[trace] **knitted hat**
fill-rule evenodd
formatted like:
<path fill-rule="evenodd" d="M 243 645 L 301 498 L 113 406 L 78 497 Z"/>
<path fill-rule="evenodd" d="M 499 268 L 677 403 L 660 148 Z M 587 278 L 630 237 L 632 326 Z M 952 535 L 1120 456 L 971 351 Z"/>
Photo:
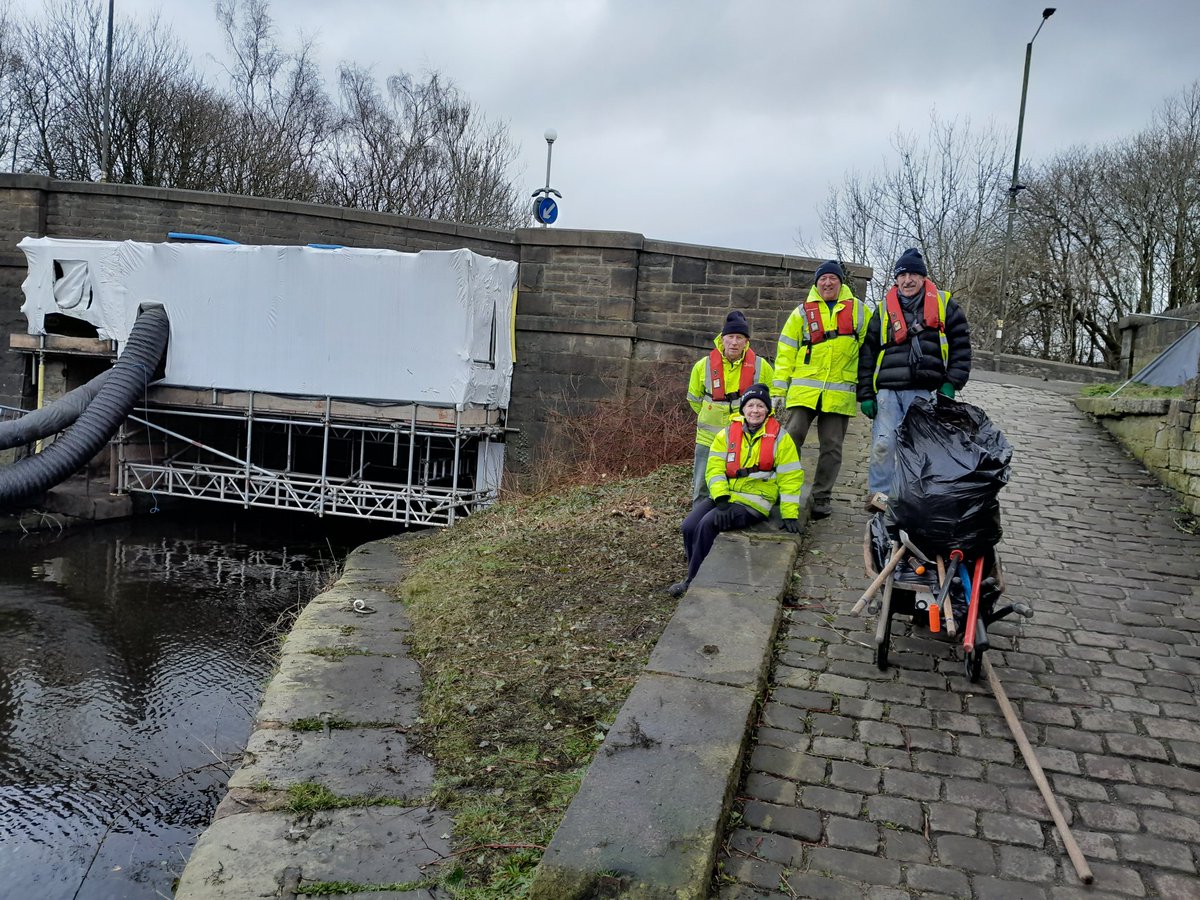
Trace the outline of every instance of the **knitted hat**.
<path fill-rule="evenodd" d="M 837 260 L 829 260 L 821 264 L 816 271 L 814 277 L 814 283 L 826 274 L 834 274 L 843 284 L 846 280 L 843 268 Z"/>
<path fill-rule="evenodd" d="M 894 277 L 904 273 L 913 273 L 924 277 L 928 277 L 928 271 L 921 252 L 916 248 L 911 248 L 904 251 L 896 262 L 894 269 Z"/>
<path fill-rule="evenodd" d="M 764 383 L 756 383 L 747 389 L 741 396 L 739 402 L 739 411 L 744 412 L 745 407 L 748 402 L 753 399 L 757 399 L 764 403 L 769 410 L 771 407 L 771 402 L 769 388 Z"/>
<path fill-rule="evenodd" d="M 722 330 L 722 334 L 739 334 L 744 336 L 749 340 L 750 334 L 750 329 L 747 321 L 743 313 L 737 310 L 733 310 L 727 314 L 724 326 Z"/>

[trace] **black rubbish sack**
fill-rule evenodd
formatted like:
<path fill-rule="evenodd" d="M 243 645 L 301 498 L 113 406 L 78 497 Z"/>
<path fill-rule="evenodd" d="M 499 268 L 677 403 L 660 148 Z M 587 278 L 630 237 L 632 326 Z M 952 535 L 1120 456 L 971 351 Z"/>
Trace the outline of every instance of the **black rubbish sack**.
<path fill-rule="evenodd" d="M 898 526 L 926 553 L 941 553 L 957 548 L 969 554 L 998 543 L 1002 535 L 998 492 L 1009 481 L 1012 446 L 980 408 L 936 394 L 936 399 L 916 398 L 910 406 L 896 434 L 896 480 L 889 506 Z"/>

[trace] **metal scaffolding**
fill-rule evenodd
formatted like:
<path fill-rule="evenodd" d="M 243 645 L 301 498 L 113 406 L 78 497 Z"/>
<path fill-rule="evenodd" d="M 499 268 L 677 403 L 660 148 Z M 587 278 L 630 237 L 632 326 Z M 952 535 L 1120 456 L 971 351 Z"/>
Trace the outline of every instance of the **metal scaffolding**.
<path fill-rule="evenodd" d="M 493 502 L 497 496 L 505 430 L 501 411 L 472 408 L 466 411 L 409 404 L 376 404 L 331 398 L 302 398 L 241 392 L 158 389 L 133 413 L 114 441 L 118 462 L 117 489 L 259 507 L 399 523 L 406 526 L 447 526 Z"/>

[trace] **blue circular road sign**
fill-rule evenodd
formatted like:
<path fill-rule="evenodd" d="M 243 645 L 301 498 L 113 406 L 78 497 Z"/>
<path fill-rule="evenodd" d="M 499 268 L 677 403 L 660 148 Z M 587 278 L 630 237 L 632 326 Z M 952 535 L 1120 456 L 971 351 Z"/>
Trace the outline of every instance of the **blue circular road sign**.
<path fill-rule="evenodd" d="M 548 196 L 543 196 L 538 199 L 535 205 L 535 216 L 538 221 L 544 224 L 552 224 L 556 221 L 558 213 L 558 208 L 554 199 Z"/>

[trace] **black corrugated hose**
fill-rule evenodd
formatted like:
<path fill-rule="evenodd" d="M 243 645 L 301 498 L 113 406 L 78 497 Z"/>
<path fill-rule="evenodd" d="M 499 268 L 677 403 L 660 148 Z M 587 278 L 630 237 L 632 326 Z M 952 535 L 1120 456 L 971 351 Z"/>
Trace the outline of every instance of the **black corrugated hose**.
<path fill-rule="evenodd" d="M 13 506 L 38 496 L 78 471 L 92 459 L 119 428 L 137 401 L 144 396 L 147 386 L 165 353 L 169 335 L 169 322 L 166 311 L 161 305 L 145 305 L 139 315 L 122 352 L 96 395 L 71 427 L 57 440 L 41 452 L 0 469 L 0 508 Z"/>
<path fill-rule="evenodd" d="M 28 444 L 62 431 L 74 423 L 87 407 L 108 377 L 112 370 L 108 369 L 81 386 L 65 394 L 57 400 L 38 410 L 32 411 L 16 419 L 0 422 L 0 451 Z"/>

